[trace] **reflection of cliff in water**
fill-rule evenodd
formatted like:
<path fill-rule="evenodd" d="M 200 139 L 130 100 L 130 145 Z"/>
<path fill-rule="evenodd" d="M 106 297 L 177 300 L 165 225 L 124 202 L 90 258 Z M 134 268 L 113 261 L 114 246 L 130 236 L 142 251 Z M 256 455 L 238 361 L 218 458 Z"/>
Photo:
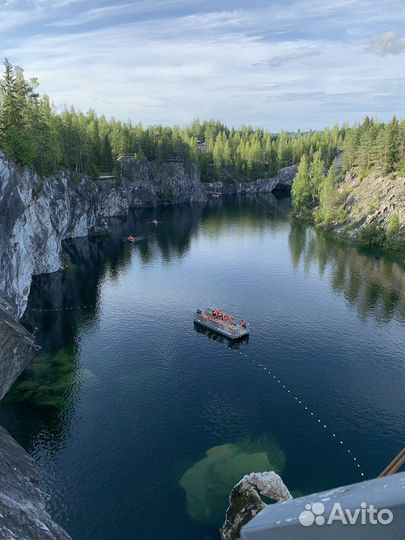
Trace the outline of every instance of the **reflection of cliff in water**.
<path fill-rule="evenodd" d="M 289 237 L 289 245 L 293 267 L 297 269 L 301 263 L 307 270 L 312 263 L 317 263 L 320 275 L 327 273 L 330 277 L 331 285 L 336 292 L 341 293 L 350 304 L 356 306 L 360 314 L 364 317 L 371 314 L 379 320 L 386 321 L 397 315 L 401 320 L 405 320 L 405 268 L 401 254 L 383 252 L 379 249 L 354 247 L 349 245 L 344 241 L 322 231 L 317 231 L 297 221 L 292 221 Z"/>

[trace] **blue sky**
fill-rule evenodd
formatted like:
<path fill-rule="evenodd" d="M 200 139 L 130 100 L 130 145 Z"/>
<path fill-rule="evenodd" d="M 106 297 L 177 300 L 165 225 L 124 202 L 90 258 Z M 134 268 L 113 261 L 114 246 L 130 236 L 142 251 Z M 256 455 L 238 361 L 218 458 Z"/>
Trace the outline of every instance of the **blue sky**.
<path fill-rule="evenodd" d="M 366 114 L 385 120 L 396 114 L 403 117 L 404 97 L 404 0 L 243 0 L 116 0 L 0 0 L 0 55 L 25 69 L 26 76 L 39 76 L 42 91 L 50 95 L 58 109 L 73 105 L 85 111 L 92 107 L 99 113 L 143 123 L 184 124 L 195 118 L 218 118 L 228 125 L 248 124 L 274 131 L 319 128 L 345 121 L 352 123 L 363 118 Z"/>

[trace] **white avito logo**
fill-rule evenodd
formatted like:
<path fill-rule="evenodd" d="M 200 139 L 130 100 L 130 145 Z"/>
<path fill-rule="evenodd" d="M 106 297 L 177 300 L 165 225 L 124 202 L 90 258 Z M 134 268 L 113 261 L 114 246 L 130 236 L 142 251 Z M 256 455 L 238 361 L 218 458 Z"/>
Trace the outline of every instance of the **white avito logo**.
<path fill-rule="evenodd" d="M 314 503 L 305 505 L 305 510 L 300 513 L 299 518 L 300 524 L 307 527 L 315 524 L 319 526 L 339 522 L 344 525 L 365 524 L 375 524 L 386 525 L 391 523 L 393 519 L 393 512 L 388 509 L 381 509 L 379 510 L 372 505 L 368 506 L 365 502 L 360 503 L 360 508 L 353 509 L 343 509 L 340 503 L 334 503 L 328 518 L 324 518 L 325 507 L 320 501 Z"/>
<path fill-rule="evenodd" d="M 306 504 L 305 506 L 306 510 L 300 513 L 299 518 L 301 525 L 306 526 L 311 526 L 314 522 L 318 525 L 322 525 L 325 523 L 325 519 L 322 514 L 323 514 L 325 509 L 323 503 L 318 502 L 311 504 Z"/>

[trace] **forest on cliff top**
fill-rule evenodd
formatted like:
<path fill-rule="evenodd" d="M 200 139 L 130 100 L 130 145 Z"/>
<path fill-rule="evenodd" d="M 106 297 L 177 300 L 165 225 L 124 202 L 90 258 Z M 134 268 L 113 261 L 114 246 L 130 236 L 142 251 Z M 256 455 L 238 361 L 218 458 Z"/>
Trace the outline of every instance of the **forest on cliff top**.
<path fill-rule="evenodd" d="M 136 124 L 98 115 L 92 110 L 84 113 L 71 108 L 58 113 L 48 96 L 39 94 L 37 79 L 25 79 L 23 69 L 13 66 L 6 58 L 0 86 L 0 149 L 16 162 L 34 168 L 43 177 L 51 175 L 62 169 L 89 175 L 96 180 L 104 172 L 118 172 L 118 158 L 123 155 L 132 155 L 137 159 L 144 158 L 160 164 L 174 157 L 199 166 L 203 182 L 215 179 L 226 181 L 247 181 L 275 175 L 282 167 L 300 163 L 294 197 L 296 208 L 316 205 L 320 197 L 320 186 L 329 175 L 329 186 L 335 181 L 334 160 L 340 154 L 340 170 L 346 171 L 355 168 L 364 176 L 377 167 L 388 173 L 397 171 L 403 174 L 405 167 L 405 120 L 399 121 L 394 117 L 389 124 L 366 118 L 362 124 L 351 127 L 344 125 L 317 131 L 290 133 L 283 131 L 276 133 L 244 126 L 230 129 L 217 120 L 193 121 L 190 125 L 169 127 L 160 125 L 145 127 L 140 122 Z"/>

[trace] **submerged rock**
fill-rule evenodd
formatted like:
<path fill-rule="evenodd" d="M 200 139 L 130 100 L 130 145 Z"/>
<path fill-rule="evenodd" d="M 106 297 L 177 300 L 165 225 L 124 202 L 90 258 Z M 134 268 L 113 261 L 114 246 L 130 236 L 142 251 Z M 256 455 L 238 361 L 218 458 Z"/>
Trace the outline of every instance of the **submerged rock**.
<path fill-rule="evenodd" d="M 247 523 L 256 515 L 267 506 L 260 497 L 264 496 L 276 502 L 292 500 L 292 496 L 279 475 L 272 471 L 267 471 L 260 473 L 253 473 L 246 475 L 235 485 L 230 494 L 229 499 L 229 503 L 224 524 L 221 530 L 221 540 L 239 540 L 241 528 Z"/>
<path fill-rule="evenodd" d="M 193 520 L 213 523 L 221 523 L 225 511 L 230 491 L 237 481 L 244 475 L 253 470 L 265 471 L 271 469 L 282 470 L 285 462 L 284 455 L 279 447 L 268 437 L 263 437 L 255 441 L 246 440 L 214 447 L 208 450 L 205 456 L 186 471 L 180 480 L 180 486 L 184 489 L 186 496 L 187 512 Z"/>

